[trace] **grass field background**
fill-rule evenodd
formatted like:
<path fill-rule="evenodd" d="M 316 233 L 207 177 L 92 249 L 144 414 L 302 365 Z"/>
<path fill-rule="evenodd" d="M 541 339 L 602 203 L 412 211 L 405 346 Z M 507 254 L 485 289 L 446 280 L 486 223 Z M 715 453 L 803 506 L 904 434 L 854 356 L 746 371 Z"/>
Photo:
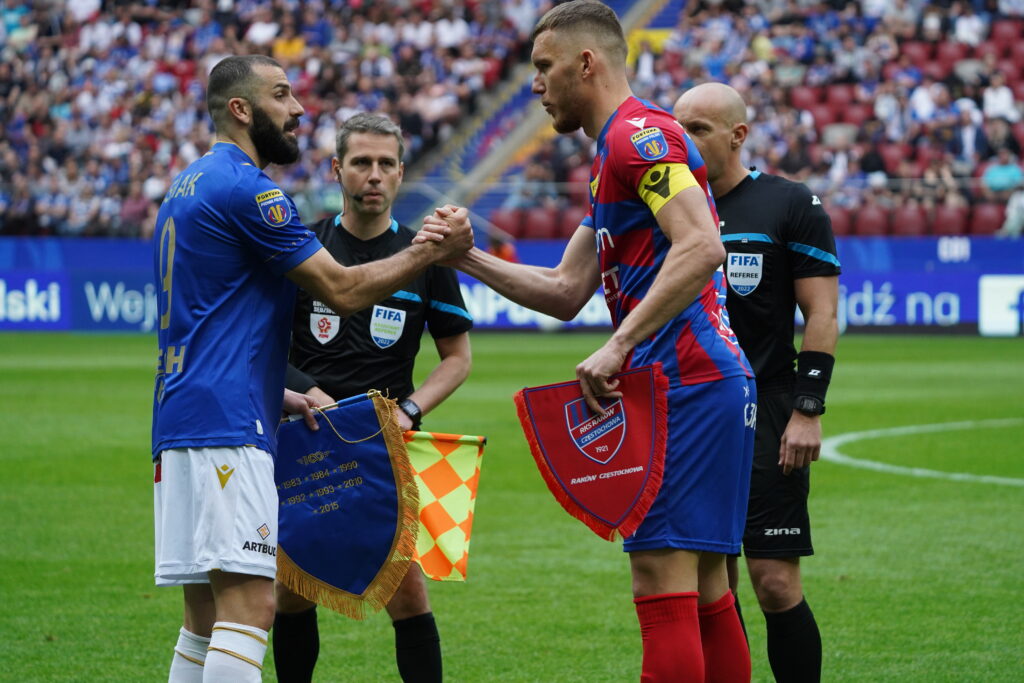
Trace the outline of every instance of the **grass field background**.
<path fill-rule="evenodd" d="M 180 589 L 156 589 L 152 583 L 152 473 L 148 450 L 155 340 L 142 336 L 0 334 L 0 518 L 4 527 L 0 591 L 0 681 L 164 681 L 181 613 Z M 1024 486 L 916 477 L 822 462 L 813 465 L 811 508 L 817 555 L 804 563 L 806 593 L 822 627 L 825 681 L 1021 681 L 1024 668 Z M 450 681 L 636 681 L 639 676 L 639 630 L 631 601 L 626 558 L 618 545 L 603 542 L 558 507 L 536 471 L 516 420 L 511 394 L 520 387 L 572 378 L 574 365 L 600 344 L 602 336 L 478 334 L 473 338 L 474 369 L 466 385 L 427 419 L 429 429 L 487 435 L 467 584 L 431 584 L 431 595 L 442 636 L 446 677 Z M 842 446 L 844 455 L 893 465 L 1012 478 L 1024 484 L 1024 345 L 1018 340 L 941 337 L 849 336 L 842 339 L 824 423 L 827 436 L 893 427 L 1010 418 L 1006 423 L 976 423 L 953 431 L 863 439 Z M 391 625 L 383 614 L 360 623 L 322 610 L 319 681 L 397 681 Z M 771 681 L 764 654 L 764 628 L 747 583 L 741 589 L 753 653 L 755 681 Z M 420 368 L 428 370 L 434 349 L 427 343 Z M 263 680 L 275 680 L 269 654 Z"/>

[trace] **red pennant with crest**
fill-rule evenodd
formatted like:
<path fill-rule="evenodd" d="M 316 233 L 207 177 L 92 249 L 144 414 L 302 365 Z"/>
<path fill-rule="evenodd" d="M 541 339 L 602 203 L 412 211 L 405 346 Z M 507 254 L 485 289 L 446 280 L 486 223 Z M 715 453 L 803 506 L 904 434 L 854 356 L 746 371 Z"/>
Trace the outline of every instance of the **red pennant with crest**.
<path fill-rule="evenodd" d="M 601 537 L 610 541 L 632 535 L 642 522 L 659 491 L 663 475 L 667 433 L 667 380 L 658 364 L 631 369 L 615 375 L 622 398 L 600 399 L 605 415 L 594 414 L 585 403 L 578 380 L 524 389 L 514 395 L 517 411 L 534 459 L 549 489 L 568 513 L 580 520 Z"/>

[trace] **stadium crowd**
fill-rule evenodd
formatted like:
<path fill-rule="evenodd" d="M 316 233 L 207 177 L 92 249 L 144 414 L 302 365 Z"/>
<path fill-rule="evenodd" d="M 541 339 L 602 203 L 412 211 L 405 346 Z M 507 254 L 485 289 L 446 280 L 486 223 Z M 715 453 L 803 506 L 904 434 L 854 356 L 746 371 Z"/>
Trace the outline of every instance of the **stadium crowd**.
<path fill-rule="evenodd" d="M 282 62 L 306 111 L 299 133 L 304 152 L 300 164 L 270 171 L 294 197 L 302 216 L 335 211 L 329 168 L 336 125 L 359 111 L 383 112 L 403 127 L 410 165 L 448 136 L 515 63 L 528 58 L 530 31 L 547 0 L 452 0 L 327 0 L 303 3 L 292 0 L 125 3 L 78 0 L 0 1 L 0 235 L 148 236 L 157 205 L 175 173 L 209 149 L 211 134 L 202 94 L 209 69 L 227 54 L 265 53 Z M 680 91 L 709 80 L 732 84 L 751 106 L 752 133 L 746 147 L 749 165 L 805 182 L 828 206 L 838 234 L 988 233 L 1003 225 L 1007 207 L 1024 206 L 1024 176 L 1020 164 L 1024 133 L 1024 0 L 829 0 L 703 0 L 685 3 L 676 27 L 661 45 L 641 41 L 630 77 L 637 94 L 670 109 Z M 511 181 L 506 209 L 494 222 L 514 235 L 555 236 L 573 228 L 585 199 L 592 145 L 583 139 L 563 138 L 546 143 Z"/>
<path fill-rule="evenodd" d="M 269 54 L 283 64 L 306 113 L 298 132 L 303 150 L 302 162 L 273 172 L 303 210 L 338 209 L 321 203 L 320 197 L 334 197 L 329 171 L 337 125 L 358 111 L 384 113 L 400 123 L 406 137 L 408 164 L 442 141 L 513 64 L 527 57 L 529 33 L 542 7 L 540 0 L 506 0 L 502 2 L 419 0 L 227 1 L 123 3 L 94 0 L 37 0 L 31 4 L 0 0 L 0 235 L 148 236 L 157 206 L 174 175 L 208 150 L 212 135 L 203 95 L 209 70 L 227 54 Z"/>
<path fill-rule="evenodd" d="M 649 42 L 641 42 L 631 76 L 636 93 L 670 110 L 680 92 L 705 81 L 725 82 L 738 89 L 751 109 L 751 132 L 746 147 L 747 164 L 806 183 L 827 205 L 837 234 L 992 233 L 1003 224 L 1006 204 L 1015 191 L 1024 199 L 1021 147 L 1024 143 L 1024 3 L 1020 0 L 981 0 L 969 1 L 875 0 L 815 2 L 792 0 L 704 0 L 691 3 L 668 38 L 656 51 Z M 513 233 L 539 237 L 571 231 L 586 193 L 591 154 L 589 143 L 561 140 L 543 145 L 513 183 L 517 191 L 495 215 L 495 223 Z M 551 186 L 560 187 L 561 223 L 543 220 L 544 210 L 523 217 L 514 209 L 525 205 L 525 191 L 549 195 Z"/>

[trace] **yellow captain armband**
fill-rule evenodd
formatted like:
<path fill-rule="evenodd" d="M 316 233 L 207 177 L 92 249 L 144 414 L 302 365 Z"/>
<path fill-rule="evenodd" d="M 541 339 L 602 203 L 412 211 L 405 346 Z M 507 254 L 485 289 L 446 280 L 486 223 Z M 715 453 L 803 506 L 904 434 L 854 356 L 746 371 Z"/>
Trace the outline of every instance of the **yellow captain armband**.
<path fill-rule="evenodd" d="M 681 191 L 694 186 L 698 186 L 698 183 L 687 165 L 682 163 L 656 164 L 649 168 L 640 181 L 637 190 L 640 197 L 656 215 L 665 204 Z"/>

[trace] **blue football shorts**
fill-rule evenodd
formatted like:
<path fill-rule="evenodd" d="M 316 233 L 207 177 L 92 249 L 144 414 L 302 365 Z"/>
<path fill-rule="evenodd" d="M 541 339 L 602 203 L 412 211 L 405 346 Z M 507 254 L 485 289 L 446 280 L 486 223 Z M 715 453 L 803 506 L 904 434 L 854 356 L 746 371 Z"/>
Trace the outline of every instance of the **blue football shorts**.
<path fill-rule="evenodd" d="M 755 433 L 757 405 L 756 386 L 753 380 L 741 376 L 711 382 L 671 388 L 668 394 L 668 436 L 663 481 L 659 492 L 642 524 L 623 544 L 625 552 L 670 548 L 731 554 L 739 552 L 746 520 Z"/>

